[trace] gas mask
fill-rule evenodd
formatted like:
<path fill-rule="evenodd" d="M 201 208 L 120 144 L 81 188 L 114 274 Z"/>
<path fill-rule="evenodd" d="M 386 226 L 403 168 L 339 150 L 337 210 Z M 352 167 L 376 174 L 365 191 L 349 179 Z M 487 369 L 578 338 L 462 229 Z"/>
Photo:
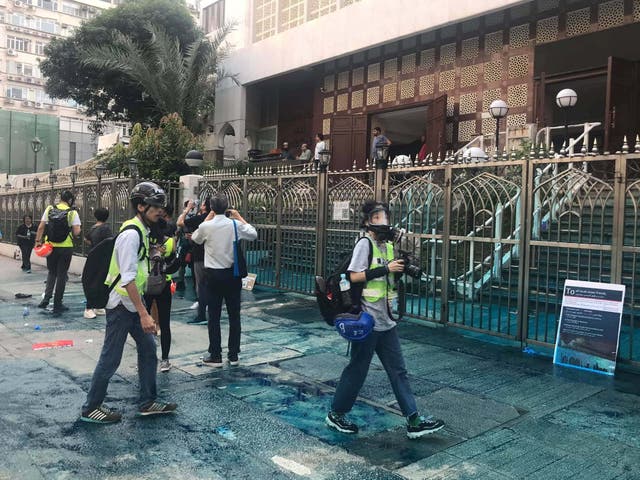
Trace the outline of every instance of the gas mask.
<path fill-rule="evenodd" d="M 369 214 L 367 229 L 375 234 L 377 239 L 382 242 L 393 241 L 396 235 L 395 229 L 390 225 L 388 209 L 382 205 L 377 205 Z"/>

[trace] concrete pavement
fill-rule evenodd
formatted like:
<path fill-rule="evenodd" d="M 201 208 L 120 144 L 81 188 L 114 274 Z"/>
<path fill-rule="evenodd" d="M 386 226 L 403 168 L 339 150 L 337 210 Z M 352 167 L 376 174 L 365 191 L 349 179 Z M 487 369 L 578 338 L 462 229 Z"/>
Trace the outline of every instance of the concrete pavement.
<path fill-rule="evenodd" d="M 190 298 L 173 300 L 171 361 L 175 367 L 167 374 L 157 374 L 160 396 L 179 402 L 179 412 L 172 417 L 143 419 L 134 417 L 137 392 L 136 350 L 132 341 L 127 345 L 121 366 L 110 386 L 107 403 L 125 413 L 121 424 L 106 426 L 87 425 L 77 420 L 102 345 L 104 318 L 83 320 L 83 298 L 78 278 L 71 276 L 65 299 L 70 315 L 55 319 L 34 308 L 44 287 L 44 269 L 35 266 L 33 275 L 23 274 L 15 260 L 0 256 L 0 399 L 0 433 L 0 479 L 244 479 L 312 478 L 317 479 L 579 479 L 640 479 L 640 424 L 638 375 L 620 373 L 614 379 L 552 366 L 550 358 L 522 354 L 519 348 L 483 342 L 462 335 L 458 330 L 402 323 L 399 329 L 412 386 L 422 411 L 445 419 L 446 428 L 438 434 L 415 441 L 407 440 L 398 407 L 381 365 L 376 359 L 351 417 L 362 427 L 359 436 L 344 436 L 325 428 L 323 421 L 340 372 L 347 362 L 346 343 L 319 318 L 312 298 L 258 288 L 244 294 L 241 366 L 215 370 L 198 363 L 207 346 L 206 326 L 188 326 Z M 35 351 L 32 344 L 73 339 L 73 347 Z M 18 292 L 34 295 L 30 300 L 15 300 Z"/>

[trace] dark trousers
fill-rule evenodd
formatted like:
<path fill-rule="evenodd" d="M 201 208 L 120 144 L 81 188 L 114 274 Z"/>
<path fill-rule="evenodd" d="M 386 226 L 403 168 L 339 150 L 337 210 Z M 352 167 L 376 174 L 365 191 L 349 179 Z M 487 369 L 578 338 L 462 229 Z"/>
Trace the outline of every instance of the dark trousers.
<path fill-rule="evenodd" d="M 220 321 L 223 300 L 225 302 L 229 319 L 228 356 L 237 355 L 240 351 L 241 324 L 240 319 L 240 312 L 242 280 L 233 276 L 233 268 L 227 269 L 206 269 L 208 305 L 209 311 L 208 321 L 209 347 L 208 351 L 213 358 L 221 357 L 221 336 Z"/>
<path fill-rule="evenodd" d="M 153 301 L 155 300 L 157 307 L 159 324 L 161 332 L 161 342 L 162 360 L 167 360 L 169 357 L 171 342 L 171 337 L 170 320 L 172 300 L 171 289 L 171 282 L 167 281 L 164 290 L 158 295 L 145 295 L 144 300 L 148 311 L 150 314 Z"/>
<path fill-rule="evenodd" d="M 335 413 L 344 414 L 350 411 L 366 378 L 374 352 L 377 354 L 386 372 L 403 415 L 409 416 L 417 412 L 416 402 L 408 381 L 407 373 L 400 345 L 396 326 L 390 330 L 382 332 L 373 331 L 363 342 L 352 342 L 350 363 L 344 369 L 336 390 L 332 405 L 332 409 Z"/>
<path fill-rule="evenodd" d="M 31 270 L 31 264 L 30 259 L 31 255 L 34 245 L 32 244 L 22 244 L 18 246 L 20 247 L 22 259 L 22 264 L 21 268 L 24 270 Z"/>
<path fill-rule="evenodd" d="M 47 264 L 48 274 L 46 284 L 44 301 L 48 303 L 53 295 L 54 301 L 54 307 L 61 305 L 66 285 L 68 271 L 72 257 L 73 247 L 54 247 L 52 252 L 47 258 Z M 54 285 L 55 287 L 55 295 L 54 292 Z"/>
<path fill-rule="evenodd" d="M 200 320 L 206 319 L 206 308 L 208 303 L 207 286 L 207 276 L 205 272 L 204 260 L 200 261 L 194 261 L 192 264 L 192 270 L 194 278 L 198 304 L 198 311 L 197 315 Z"/>
<path fill-rule="evenodd" d="M 108 309 L 106 313 L 106 325 L 104 342 L 100 357 L 92 378 L 91 386 L 85 403 L 82 408 L 84 413 L 90 411 L 102 404 L 105 398 L 109 382 L 119 366 L 122 359 L 124 346 L 129 333 L 136 343 L 138 358 L 138 371 L 140 390 L 140 406 L 143 406 L 156 399 L 156 370 L 157 366 L 156 347 L 154 335 L 143 331 L 138 313 L 128 311 L 124 306 L 120 305 L 114 309 Z"/>

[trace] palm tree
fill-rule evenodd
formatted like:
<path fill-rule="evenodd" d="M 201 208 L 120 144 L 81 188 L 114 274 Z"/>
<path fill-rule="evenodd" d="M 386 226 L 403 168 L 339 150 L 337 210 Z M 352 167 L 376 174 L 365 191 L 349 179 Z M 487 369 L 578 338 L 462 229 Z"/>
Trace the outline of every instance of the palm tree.
<path fill-rule="evenodd" d="M 154 104 L 154 117 L 177 113 L 181 116 L 185 125 L 194 133 L 201 133 L 203 129 L 203 117 L 213 110 L 215 101 L 215 86 L 226 77 L 236 81 L 235 76 L 227 74 L 220 65 L 228 52 L 228 46 L 225 40 L 234 26 L 228 24 L 220 28 L 211 40 L 203 36 L 189 45 L 182 52 L 178 39 L 169 35 L 162 29 L 153 25 L 146 27 L 151 37 L 144 45 L 139 45 L 131 37 L 115 31 L 113 44 L 107 46 L 101 45 L 91 45 L 81 50 L 80 57 L 83 64 L 91 67 L 123 74 L 143 89 L 143 96 L 152 100 Z"/>

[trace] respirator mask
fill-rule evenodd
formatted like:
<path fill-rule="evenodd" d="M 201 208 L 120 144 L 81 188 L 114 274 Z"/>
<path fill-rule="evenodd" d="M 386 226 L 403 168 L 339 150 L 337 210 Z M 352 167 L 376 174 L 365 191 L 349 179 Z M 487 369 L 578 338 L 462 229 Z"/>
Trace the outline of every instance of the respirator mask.
<path fill-rule="evenodd" d="M 396 230 L 390 225 L 388 209 L 382 205 L 377 205 L 369 214 L 368 224 L 366 228 L 373 233 L 374 233 L 378 241 L 385 242 L 394 240 L 396 236 Z"/>

